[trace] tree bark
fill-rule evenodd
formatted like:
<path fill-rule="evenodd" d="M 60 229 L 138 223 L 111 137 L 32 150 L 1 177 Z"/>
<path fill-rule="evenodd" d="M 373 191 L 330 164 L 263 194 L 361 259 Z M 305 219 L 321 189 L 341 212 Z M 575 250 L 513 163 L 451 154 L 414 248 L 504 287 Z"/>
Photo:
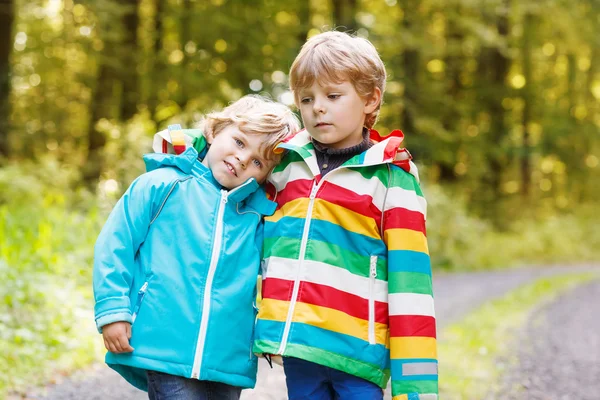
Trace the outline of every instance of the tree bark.
<path fill-rule="evenodd" d="M 356 32 L 357 28 L 356 20 L 355 18 L 357 5 L 356 0 L 333 0 L 332 3 L 333 8 L 334 24 L 335 27 L 344 31 L 349 31 L 352 33 Z"/>
<path fill-rule="evenodd" d="M 0 42 L 0 157 L 8 157 L 10 153 L 8 138 L 10 114 L 10 105 L 9 101 L 10 95 L 10 78 L 11 74 L 10 61 L 10 57 L 13 41 L 12 28 L 14 20 L 14 0 L 0 0 L 0 38 L 4 38 Z"/>
<path fill-rule="evenodd" d="M 520 162 L 521 178 L 521 194 L 526 200 L 529 196 L 531 181 L 531 177 L 530 154 L 531 150 L 530 143 L 529 127 L 532 120 L 532 106 L 533 99 L 532 86 L 533 82 L 531 52 L 532 52 L 531 43 L 534 19 L 531 13 L 527 12 L 524 19 L 524 28 L 522 42 L 522 53 L 523 73 L 526 83 L 523 92 L 524 105 L 522 118 L 523 136 Z"/>
<path fill-rule="evenodd" d="M 139 25 L 139 16 L 138 12 L 140 3 L 140 0 L 131 0 L 131 5 L 129 5 L 123 18 L 123 22 L 125 33 L 123 52 L 124 64 L 120 71 L 122 84 L 123 87 L 120 112 L 122 120 L 126 121 L 134 116 L 137 112 L 137 106 L 139 102 L 140 91 L 138 74 L 137 69 L 139 59 L 138 38 L 137 33 Z"/>

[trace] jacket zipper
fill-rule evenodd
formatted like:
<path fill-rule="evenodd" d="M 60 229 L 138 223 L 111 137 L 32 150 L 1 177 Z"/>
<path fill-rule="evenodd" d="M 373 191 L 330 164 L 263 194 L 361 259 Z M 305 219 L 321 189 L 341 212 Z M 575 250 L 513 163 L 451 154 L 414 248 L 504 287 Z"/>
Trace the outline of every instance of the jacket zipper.
<path fill-rule="evenodd" d="M 291 325 L 291 321 L 293 316 L 299 290 L 300 280 L 300 274 L 304 261 L 305 256 L 309 230 L 310 229 L 311 219 L 316 194 L 321 184 L 314 182 L 309 198 L 309 202 L 301 243 L 299 259 L 299 264 L 295 280 L 291 299 L 289 307 L 281 343 L 277 353 L 283 355 L 287 342 Z"/>
<path fill-rule="evenodd" d="M 138 295 L 135 307 L 132 316 L 132 324 L 134 323 L 137 317 L 137 315 L 141 306 L 142 301 L 145 295 L 148 285 L 148 281 L 146 281 L 143 285 L 138 292 Z"/>
<path fill-rule="evenodd" d="M 377 276 L 377 272 L 376 268 L 377 262 L 377 256 L 371 256 L 370 261 L 369 292 L 368 307 L 369 316 L 368 314 L 368 339 L 370 344 L 376 344 L 375 333 L 375 304 L 374 295 L 375 279 Z"/>
<path fill-rule="evenodd" d="M 221 198 L 217 214 L 217 223 L 215 231 L 215 236 L 214 245 L 212 250 L 211 257 L 206 284 L 204 290 L 203 304 L 201 321 L 194 360 L 191 377 L 195 379 L 199 379 L 200 373 L 200 368 L 203 356 L 206 335 L 210 310 L 211 294 L 213 280 L 218 262 L 222 244 L 223 224 L 223 217 L 227 201 L 228 193 L 226 190 L 221 190 Z"/>

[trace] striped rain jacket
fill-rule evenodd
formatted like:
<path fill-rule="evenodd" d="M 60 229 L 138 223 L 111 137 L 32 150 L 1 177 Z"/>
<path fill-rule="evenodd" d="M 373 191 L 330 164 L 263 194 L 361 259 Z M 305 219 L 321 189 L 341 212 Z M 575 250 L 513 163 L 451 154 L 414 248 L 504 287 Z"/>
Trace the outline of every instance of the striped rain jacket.
<path fill-rule="evenodd" d="M 393 400 L 436 400 L 438 391 L 436 331 L 432 289 L 431 270 L 425 231 L 426 203 L 418 183 L 416 168 L 409 160 L 397 161 L 402 137 L 392 137 L 379 143 L 321 178 L 313 146 L 307 131 L 302 131 L 280 146 L 290 151 L 269 179 L 276 193 L 277 212 L 265 220 L 265 237 L 263 253 L 263 294 L 255 333 L 254 352 L 295 357 L 340 370 L 365 379 L 385 388 L 391 375 Z"/>

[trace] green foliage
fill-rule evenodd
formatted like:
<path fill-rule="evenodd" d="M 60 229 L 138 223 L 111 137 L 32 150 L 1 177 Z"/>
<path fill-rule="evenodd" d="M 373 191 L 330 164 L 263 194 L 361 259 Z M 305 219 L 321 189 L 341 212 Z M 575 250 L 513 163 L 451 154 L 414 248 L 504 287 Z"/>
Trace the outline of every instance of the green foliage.
<path fill-rule="evenodd" d="M 438 354 L 440 365 L 440 396 L 448 400 L 475 400 L 487 398 L 486 396 L 497 391 L 498 378 L 507 367 L 502 359 L 506 359 L 514 348 L 516 330 L 524 325 L 528 316 L 536 306 L 555 297 L 559 294 L 598 277 L 592 274 L 571 274 L 542 279 L 519 288 L 499 299 L 487 303 L 468 315 L 465 319 L 446 328 L 438 335 Z"/>
<path fill-rule="evenodd" d="M 98 358 L 99 350 L 93 319 L 93 305 L 90 288 L 93 244 L 102 218 L 91 204 L 80 203 L 85 196 L 77 195 L 69 187 L 71 172 L 61 172 L 51 161 L 45 164 L 20 166 L 12 165 L 0 170 L 0 272 L 3 281 L 0 287 L 0 398 L 9 389 L 17 389 L 48 379 L 51 374 L 86 364 Z"/>
<path fill-rule="evenodd" d="M 469 213 L 465 201 L 450 191 L 434 185 L 425 187 L 428 207 L 427 234 L 433 268 L 456 270 L 475 270 L 535 264 L 569 264 L 600 260 L 600 232 L 597 228 L 597 207 L 593 204 L 583 205 L 569 213 L 551 214 L 547 216 L 523 218 L 507 224 L 508 228 L 502 231 L 496 230 L 492 224 Z"/>

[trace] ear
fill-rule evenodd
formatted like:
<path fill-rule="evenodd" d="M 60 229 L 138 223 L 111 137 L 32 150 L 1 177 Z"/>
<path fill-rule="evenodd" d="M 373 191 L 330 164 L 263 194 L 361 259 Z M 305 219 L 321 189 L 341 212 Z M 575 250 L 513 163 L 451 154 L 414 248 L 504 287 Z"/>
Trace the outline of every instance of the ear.
<path fill-rule="evenodd" d="M 205 136 L 206 141 L 209 146 L 211 145 L 214 138 L 214 134 L 213 136 L 212 132 L 208 132 Z"/>
<path fill-rule="evenodd" d="M 366 99 L 366 103 L 364 108 L 364 112 L 365 114 L 369 114 L 375 111 L 380 104 L 382 95 L 381 90 L 377 87 L 376 86 L 372 94 Z"/>

